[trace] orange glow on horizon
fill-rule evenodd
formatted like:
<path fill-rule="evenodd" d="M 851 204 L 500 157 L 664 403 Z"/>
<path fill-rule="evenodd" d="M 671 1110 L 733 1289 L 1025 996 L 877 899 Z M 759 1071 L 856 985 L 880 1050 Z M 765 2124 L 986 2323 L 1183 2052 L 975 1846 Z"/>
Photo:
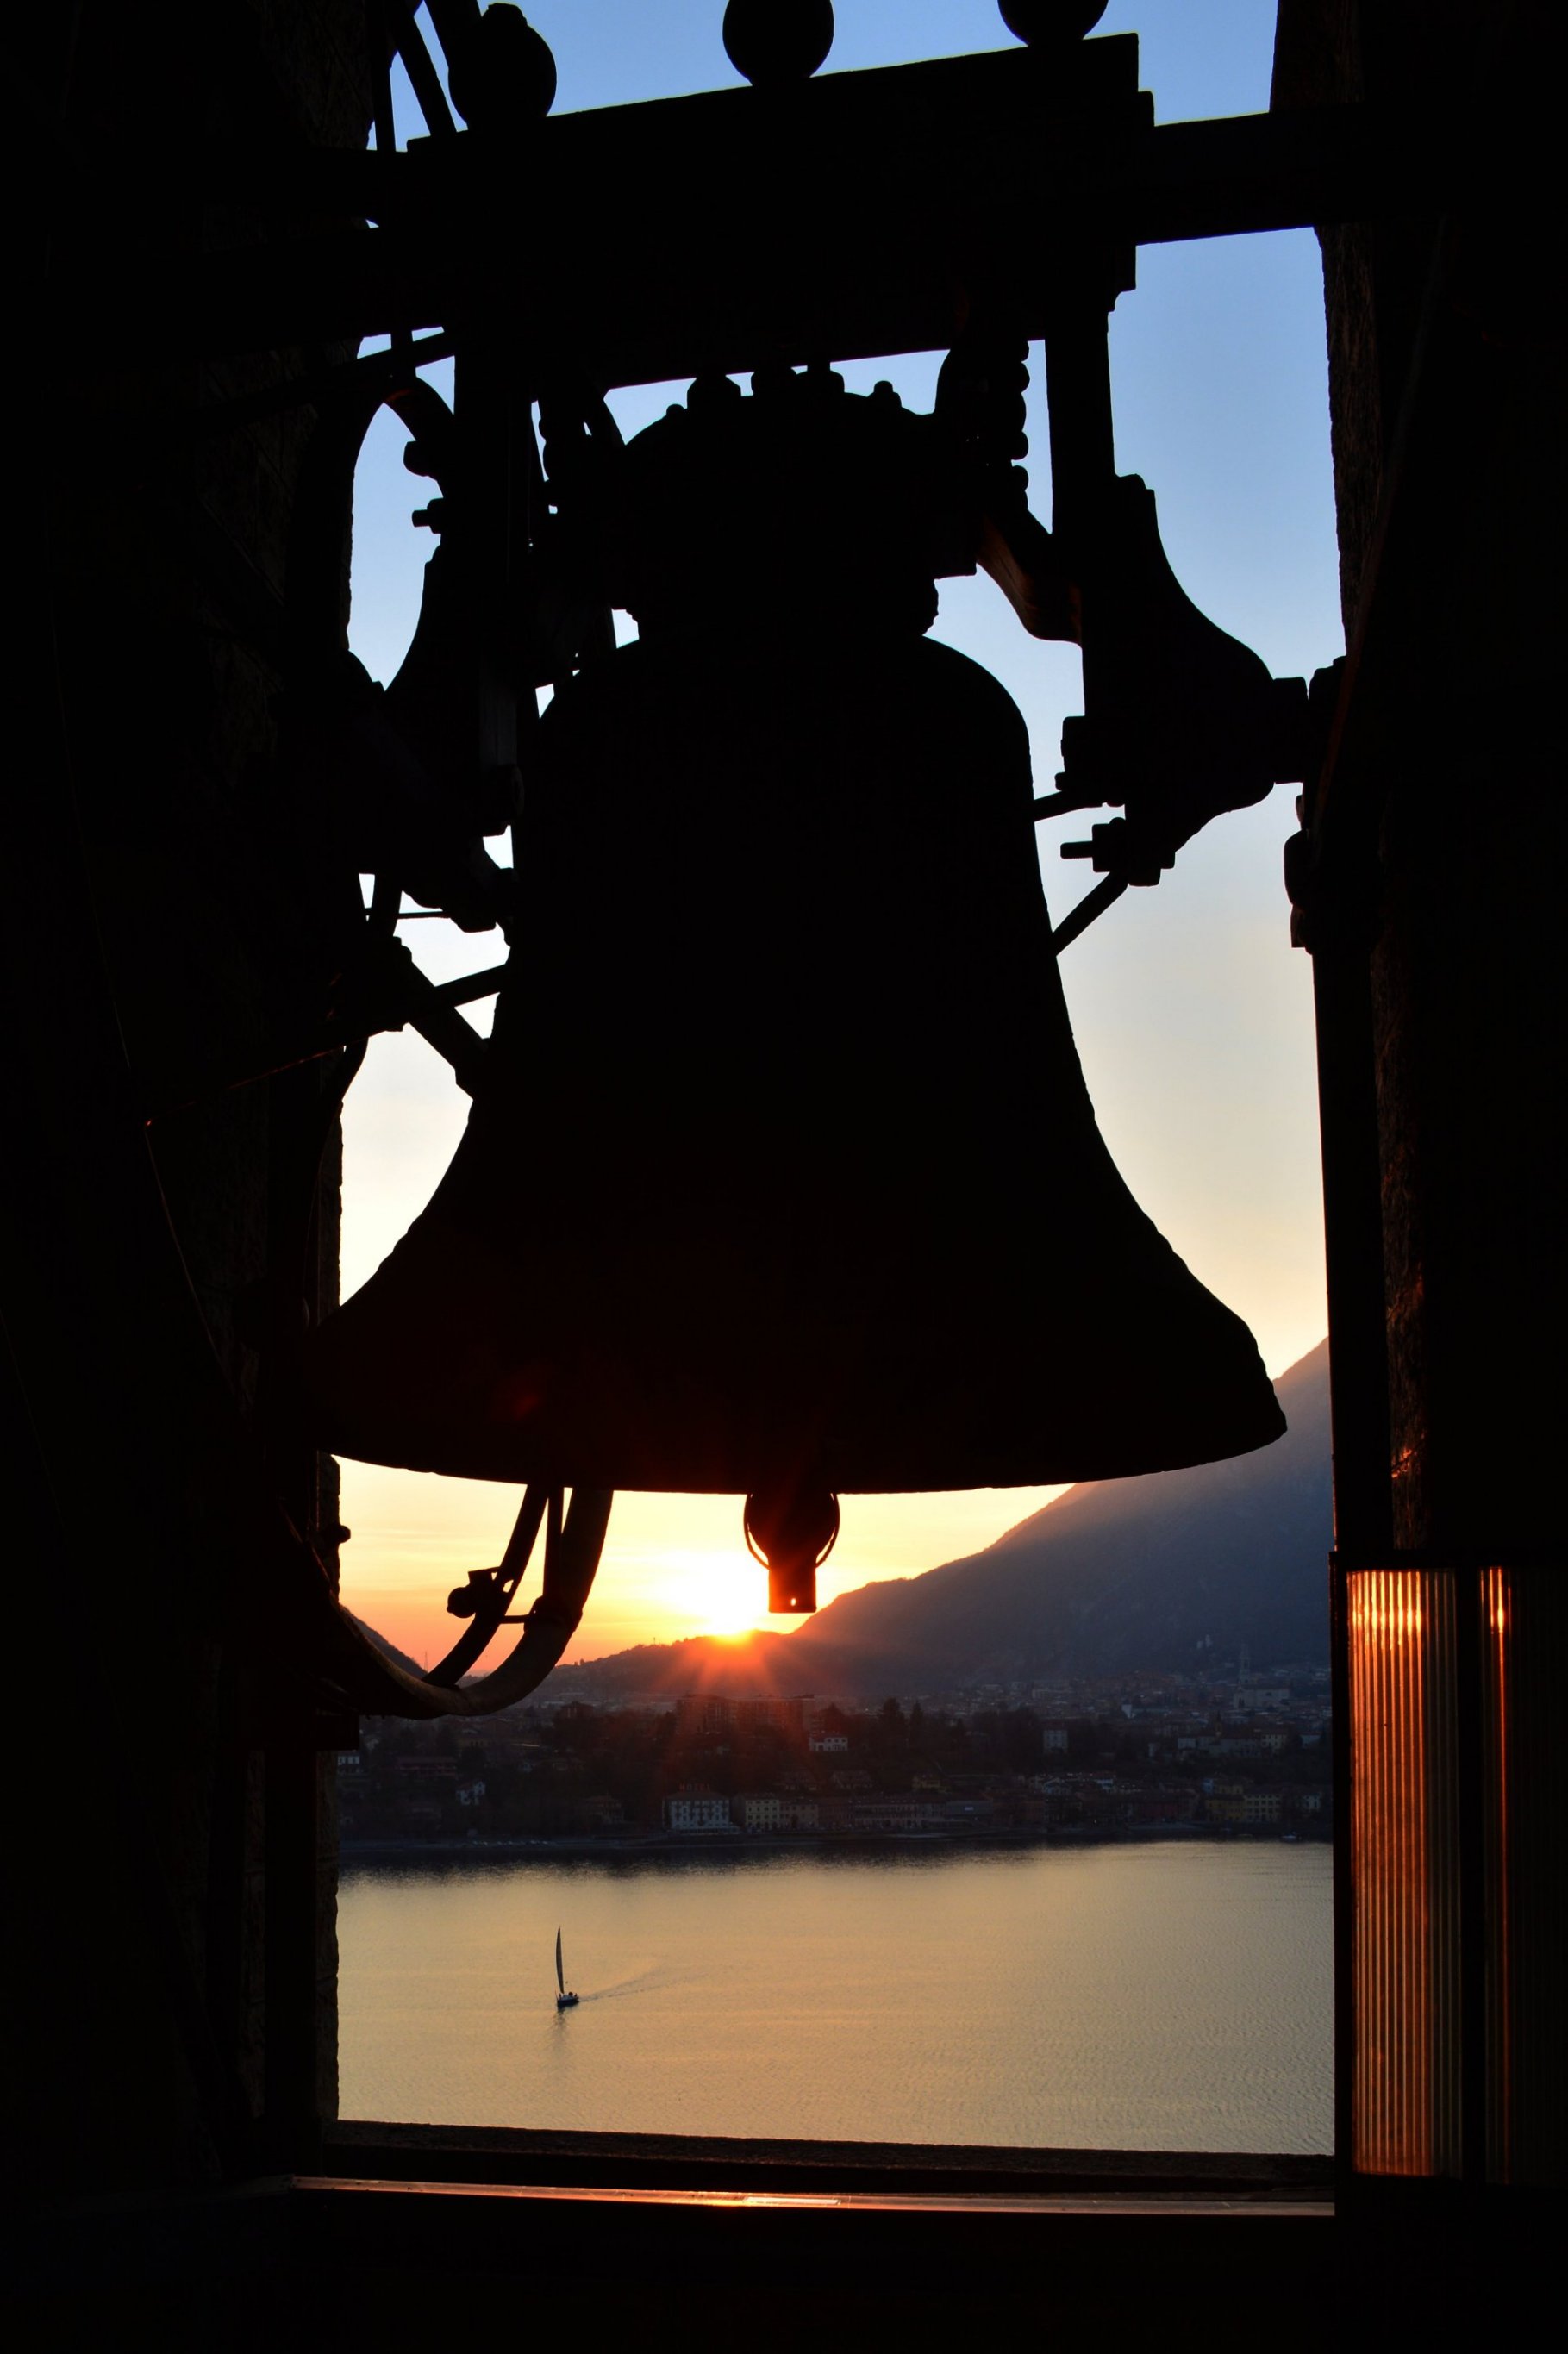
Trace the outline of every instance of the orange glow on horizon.
<path fill-rule="evenodd" d="M 768 1612 L 767 1572 L 745 1550 L 740 1497 L 630 1493 L 617 1495 L 603 1558 L 583 1621 L 566 1655 L 567 1664 L 601 1659 L 633 1648 L 708 1636 L 725 1641 L 733 1669 L 740 1645 L 753 1633 L 789 1634 L 807 1621 Z M 340 1514 L 355 1533 L 342 1553 L 342 1596 L 344 1606 L 414 1661 L 434 1666 L 461 1630 L 445 1610 L 446 1596 L 476 1569 L 500 1561 L 520 1501 L 516 1489 L 391 1469 L 344 1459 Z M 821 1606 L 867 1585 L 913 1576 L 979 1552 L 1066 1490 L 1050 1488 L 844 1497 L 842 1533 L 817 1578 Z M 539 1560 L 530 1564 L 516 1606 L 525 1610 L 538 1592 Z M 482 1666 L 492 1667 L 502 1653 L 498 1640 Z"/>

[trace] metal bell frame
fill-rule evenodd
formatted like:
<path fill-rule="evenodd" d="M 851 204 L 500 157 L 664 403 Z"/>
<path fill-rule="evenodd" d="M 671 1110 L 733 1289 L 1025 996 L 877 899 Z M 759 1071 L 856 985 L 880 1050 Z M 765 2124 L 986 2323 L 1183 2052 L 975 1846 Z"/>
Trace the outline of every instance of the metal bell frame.
<path fill-rule="evenodd" d="M 1046 124 L 1087 183 L 1037 249 L 1013 228 L 986 237 L 982 284 L 942 371 L 938 405 L 967 461 L 980 524 L 976 554 L 1031 634 L 1084 647 L 1086 716 L 1065 726 L 1063 773 L 1034 803 L 1037 821 L 1109 804 L 1124 812 L 1063 848 L 1100 878 L 1052 934 L 1059 953 L 1132 885 L 1152 886 L 1199 826 L 1314 770 L 1329 695 L 1282 680 L 1192 606 L 1163 557 L 1151 493 L 1115 469 L 1107 331 L 1109 309 L 1134 282 L 1139 207 L 1174 213 L 1174 236 L 1322 218 L 1325 184 L 1345 162 L 1336 148 L 1259 161 L 1227 124 L 1180 126 L 1202 136 L 1182 171 L 1125 164 L 1138 133 L 1155 139 L 1130 36 L 1075 48 L 1050 10 L 1002 10 L 1032 48 L 811 84 L 798 67 L 712 96 L 573 119 L 568 183 L 609 164 L 624 130 L 630 186 L 665 116 L 702 108 L 712 155 L 751 154 L 758 134 L 791 153 L 804 104 L 820 105 L 832 171 L 903 115 L 927 122 L 961 99 L 1006 133 Z M 623 355 L 571 345 L 568 329 L 592 294 L 557 276 L 548 291 L 567 334 L 544 335 L 486 248 L 460 271 L 439 333 L 415 334 L 406 289 L 381 287 L 369 301 L 390 347 L 207 414 L 208 431 L 294 401 L 316 404 L 318 420 L 291 538 L 287 599 L 292 653 L 302 670 L 335 669 L 340 717 L 365 684 L 340 652 L 340 547 L 358 455 L 376 413 L 387 405 L 414 429 L 406 464 L 434 478 L 440 495 L 415 517 L 440 538 L 449 594 L 427 598 L 408 655 L 384 699 L 393 736 L 448 738 L 468 773 L 432 780 L 429 841 L 363 839 L 351 864 L 376 882 L 344 950 L 331 998 L 269 1067 L 334 1056 L 344 1095 L 372 1035 L 413 1025 L 472 1093 L 485 1048 L 460 1008 L 494 991 L 503 966 L 432 984 L 396 935 L 417 914 L 451 915 L 463 928 L 507 928 L 506 877 L 482 845 L 504 826 L 540 686 L 612 650 L 612 620 L 562 565 L 552 500 L 595 437 L 617 438 L 597 383 L 644 381 L 823 354 L 798 315 L 748 320 L 700 321 L 700 281 L 678 323 L 633 316 Z M 448 1604 L 466 1628 L 437 1667 L 416 1678 L 384 1655 L 335 1603 L 322 1563 L 307 1577 L 326 1707 L 416 1716 L 486 1714 L 524 1697 L 558 1662 L 581 1617 L 609 1526 L 609 1493 L 528 1488 L 501 1564 L 471 1574 Z M 484 37 L 511 64 L 461 132 L 412 11 L 391 0 L 374 51 L 376 150 L 333 164 L 355 206 L 421 257 L 421 235 L 468 220 L 536 139 L 553 97 L 554 66 L 536 34 L 525 54 L 507 8 L 431 0 L 429 13 L 447 57 L 469 59 L 469 87 Z M 1027 337 L 1044 343 L 1054 513 L 1049 531 L 1030 514 L 1021 457 Z M 859 319 L 834 353 L 897 353 L 939 341 L 929 286 L 885 296 L 901 317 Z M 404 63 L 428 135 L 397 153 L 389 73 L 393 55 Z M 801 311 L 800 275 L 777 248 L 767 253 L 785 314 Z M 543 1591 L 521 1619 L 511 1608 L 543 1529 Z M 461 1682 L 504 1625 L 524 1629 L 502 1666 Z M 457 363 L 451 409 L 418 372 L 447 357 Z M 200 1074 L 192 1095 L 265 1074 Z M 599 251 L 607 274 L 625 294 L 632 274 Z"/>

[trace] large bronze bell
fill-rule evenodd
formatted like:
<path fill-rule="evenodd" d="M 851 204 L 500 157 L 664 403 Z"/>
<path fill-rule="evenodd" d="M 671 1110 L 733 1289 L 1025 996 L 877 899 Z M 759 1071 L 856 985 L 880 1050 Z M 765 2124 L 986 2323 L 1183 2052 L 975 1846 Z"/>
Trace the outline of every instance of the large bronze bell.
<path fill-rule="evenodd" d="M 1029 747 L 1021 713 L 988 673 L 926 636 L 950 517 L 911 417 L 790 377 L 747 401 L 728 387 L 640 436 L 621 463 L 610 552 L 642 636 L 559 691 L 545 719 L 520 830 L 514 947 L 469 1130 L 432 1203 L 376 1276 L 313 1339 L 306 1371 L 319 1438 L 340 1454 L 470 1478 L 749 1495 L 748 1523 L 802 1607 L 834 1494 L 1099 1479 L 1232 1456 L 1274 1440 L 1285 1426 L 1249 1331 L 1195 1279 L 1131 1198 L 1097 1131 L 1065 1007 L 1036 859 Z"/>

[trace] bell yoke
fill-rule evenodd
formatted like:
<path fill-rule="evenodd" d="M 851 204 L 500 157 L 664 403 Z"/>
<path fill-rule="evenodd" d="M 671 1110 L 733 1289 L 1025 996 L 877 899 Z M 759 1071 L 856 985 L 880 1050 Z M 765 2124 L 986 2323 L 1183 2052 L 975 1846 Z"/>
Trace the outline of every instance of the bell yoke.
<path fill-rule="evenodd" d="M 884 387 L 860 398 L 827 370 L 773 371 L 746 398 L 728 378 L 698 379 L 687 404 L 599 463 L 591 527 L 610 599 L 634 613 L 641 637 L 571 678 L 546 713 L 519 824 L 513 948 L 466 1135 L 431 1204 L 378 1272 L 311 1340 L 305 1382 L 320 1440 L 349 1457 L 476 1479 L 747 1496 L 747 1532 L 771 1567 L 774 1607 L 811 1607 L 815 1568 L 836 1534 L 838 1493 L 1050 1483 L 1169 1469 L 1248 1451 L 1277 1437 L 1285 1424 L 1248 1328 L 1199 1283 L 1135 1203 L 1098 1133 L 1070 1030 L 1037 861 L 1029 743 L 1020 711 L 984 669 L 928 638 L 938 575 L 973 568 L 978 531 L 950 436 Z"/>

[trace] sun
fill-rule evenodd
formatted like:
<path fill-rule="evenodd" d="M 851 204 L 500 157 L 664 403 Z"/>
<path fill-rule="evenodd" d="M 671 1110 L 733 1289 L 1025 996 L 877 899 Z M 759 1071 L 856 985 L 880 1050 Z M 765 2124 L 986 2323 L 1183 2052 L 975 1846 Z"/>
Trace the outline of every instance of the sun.
<path fill-rule="evenodd" d="M 763 1621 L 766 1612 L 766 1575 L 744 1552 L 722 1554 L 691 1553 L 671 1562 L 661 1596 L 672 1612 L 689 1623 L 693 1631 L 731 1639 L 751 1632 Z"/>

